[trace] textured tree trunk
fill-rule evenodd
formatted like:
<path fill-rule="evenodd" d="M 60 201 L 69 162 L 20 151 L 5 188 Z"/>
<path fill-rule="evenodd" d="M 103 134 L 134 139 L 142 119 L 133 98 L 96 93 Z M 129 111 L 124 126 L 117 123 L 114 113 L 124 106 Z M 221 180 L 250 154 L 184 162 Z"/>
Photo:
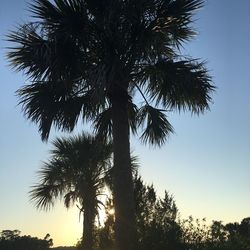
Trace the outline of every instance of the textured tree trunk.
<path fill-rule="evenodd" d="M 130 160 L 129 126 L 128 121 L 127 98 L 121 98 L 118 95 L 111 99 L 112 103 L 112 110 L 113 132 L 114 154 L 114 175 L 113 184 L 115 215 L 115 230 L 116 250 L 135 250 L 135 241 L 136 237 L 135 222 L 134 203 L 133 184 Z"/>
<path fill-rule="evenodd" d="M 94 209 L 89 208 L 85 208 L 84 211 L 83 228 L 82 248 L 84 250 L 93 250 L 93 239 L 94 221 L 95 215 L 92 210 Z"/>

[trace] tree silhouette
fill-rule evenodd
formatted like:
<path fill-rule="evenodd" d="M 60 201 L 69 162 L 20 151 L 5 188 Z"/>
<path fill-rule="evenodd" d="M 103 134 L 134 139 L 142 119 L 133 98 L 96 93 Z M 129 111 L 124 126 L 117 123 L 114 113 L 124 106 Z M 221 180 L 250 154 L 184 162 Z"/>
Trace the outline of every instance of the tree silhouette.
<path fill-rule="evenodd" d="M 134 190 L 136 217 L 137 243 L 136 249 L 141 250 L 160 250 L 164 249 L 175 250 L 184 250 L 181 238 L 182 234 L 182 230 L 180 226 L 177 222 L 177 208 L 172 196 L 170 196 L 166 191 L 163 198 L 158 197 L 154 188 L 153 185 L 147 185 L 143 182 L 141 177 L 136 174 L 134 176 Z M 106 206 L 106 219 L 103 227 L 97 229 L 96 235 L 97 249 L 104 250 L 114 250 L 114 220 L 115 214 L 111 213 L 113 204 L 111 199 Z"/>
<path fill-rule="evenodd" d="M 158 198 L 155 189 L 153 185 L 146 185 L 140 176 L 136 175 L 134 181 L 134 189 L 136 209 L 136 220 L 138 235 L 138 243 L 137 250 L 159 250 L 163 249 L 174 250 L 182 250 L 181 233 L 182 231 L 180 226 L 177 222 L 177 214 L 178 210 L 173 198 L 166 190 L 163 198 Z"/>
<path fill-rule="evenodd" d="M 82 245 L 83 249 L 89 250 L 93 250 L 93 234 L 95 218 L 98 214 L 98 206 L 103 203 L 100 200 L 105 184 L 105 175 L 111 166 L 110 161 L 112 150 L 112 145 L 109 143 L 102 143 L 96 138 L 92 136 L 83 134 L 80 136 L 75 136 L 67 138 L 59 138 L 54 141 L 50 159 L 48 162 L 44 163 L 42 168 L 39 173 L 40 177 L 39 184 L 32 187 L 31 193 L 31 198 L 36 204 L 37 208 L 47 209 L 54 205 L 55 200 L 58 198 L 64 198 L 64 203 L 67 208 L 74 203 L 79 203 L 80 209 L 83 213 L 83 240 Z"/>
<path fill-rule="evenodd" d="M 117 249 L 122 250 L 132 250 L 135 246 L 135 218 L 132 176 L 130 162 L 130 130 L 134 135 L 140 132 L 138 128 L 142 129 L 140 139 L 145 143 L 160 145 L 164 143 L 173 129 L 166 116 L 166 111 L 178 110 L 190 111 L 196 114 L 202 113 L 209 108 L 210 95 L 214 88 L 203 62 L 179 55 L 182 44 L 190 39 L 196 34 L 191 26 L 194 11 L 202 6 L 203 0 L 98 0 L 56 0 L 52 3 L 48 0 L 37 0 L 29 7 L 35 20 L 23 25 L 9 35 L 9 40 L 17 44 L 8 52 L 8 57 L 14 68 L 25 72 L 31 82 L 20 89 L 18 93 L 25 116 L 37 124 L 43 140 L 47 139 L 52 125 L 59 129 L 72 131 L 80 116 L 83 121 L 93 123 L 96 133 L 104 138 L 112 136 L 114 147 L 114 202 L 116 214 L 116 226 L 115 226 Z M 135 92 L 141 94 L 143 105 L 136 104 Z"/>
<path fill-rule="evenodd" d="M 188 219 L 181 223 L 183 243 L 184 243 L 184 249 L 205 250 L 250 250 L 250 237 L 246 235 L 241 233 L 240 225 L 248 218 L 243 219 L 240 224 L 235 222 L 233 223 L 229 223 L 225 225 L 220 221 L 214 221 L 209 227 L 204 218 L 202 222 L 199 220 L 195 220 L 191 217 Z"/>
<path fill-rule="evenodd" d="M 53 240 L 51 239 L 49 234 L 48 234 L 43 238 L 45 239 L 40 239 L 36 237 L 31 237 L 30 235 L 26 236 L 28 235 L 21 236 L 21 231 L 17 230 L 3 230 L 0 234 L 0 250 L 32 250 L 36 249 L 43 250 L 49 250 L 50 248 L 53 244 Z"/>

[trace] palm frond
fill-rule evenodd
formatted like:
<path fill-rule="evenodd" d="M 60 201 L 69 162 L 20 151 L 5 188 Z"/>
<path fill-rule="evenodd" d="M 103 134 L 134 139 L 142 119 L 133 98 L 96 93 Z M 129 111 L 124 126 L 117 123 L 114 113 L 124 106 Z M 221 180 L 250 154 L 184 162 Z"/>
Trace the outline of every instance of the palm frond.
<path fill-rule="evenodd" d="M 100 103 L 95 104 L 91 102 L 92 94 L 88 91 L 84 92 L 80 92 L 76 89 L 70 89 L 62 82 L 37 82 L 26 86 L 25 86 L 17 91 L 17 95 L 19 96 L 20 100 L 19 104 L 22 106 L 25 116 L 29 119 L 38 124 L 42 139 L 47 141 L 50 130 L 53 124 L 56 128 L 68 131 L 72 131 L 76 124 L 81 114 L 82 114 L 83 120 L 87 121 L 97 114 L 100 108 Z"/>
<path fill-rule="evenodd" d="M 195 11 L 203 6 L 203 0 L 182 0 L 180 1 L 162 1 L 158 8 L 157 13 L 157 17 L 155 22 L 155 26 L 152 28 L 157 32 L 164 33 L 168 38 L 169 45 L 177 46 L 177 49 L 183 42 L 187 41 L 195 35 L 195 33 L 190 25 L 193 21 L 192 18 Z"/>
<path fill-rule="evenodd" d="M 86 41 L 86 34 L 89 34 L 88 30 L 89 26 L 86 5 L 83 1 L 73 0 L 67 1 L 65 0 L 55 1 L 55 4 L 54 4 L 47 0 L 35 0 L 30 7 L 31 12 L 34 18 L 38 19 L 50 32 L 58 34 L 63 34 L 64 36 L 68 36 L 72 38 L 80 38 L 80 41 Z M 82 35 L 85 34 L 85 36 Z"/>
<path fill-rule="evenodd" d="M 64 137 L 58 137 L 52 141 L 53 149 L 50 151 L 53 158 L 64 160 L 68 160 L 72 158 L 76 158 L 79 154 L 79 150 L 81 146 L 77 137 L 72 137 L 68 138 Z"/>
<path fill-rule="evenodd" d="M 153 145 L 155 144 L 159 146 L 163 144 L 171 133 L 173 133 L 173 129 L 171 125 L 168 121 L 165 114 L 160 110 L 148 105 L 146 105 L 140 108 L 139 114 L 140 124 L 143 126 L 145 123 L 145 128 L 140 138 L 141 139 L 143 143 L 148 143 Z"/>
<path fill-rule="evenodd" d="M 46 162 L 43 163 L 41 170 L 38 171 L 39 180 L 40 183 L 48 185 L 57 185 L 57 186 L 61 185 L 65 182 L 63 174 L 64 174 L 64 164 L 63 162 L 56 159 L 51 159 L 50 161 Z"/>
<path fill-rule="evenodd" d="M 139 121 L 137 119 L 137 114 L 139 109 L 138 108 L 132 101 L 129 101 L 128 104 L 128 116 L 129 126 L 131 130 L 131 132 L 135 135 L 137 134 L 137 130 Z"/>
<path fill-rule="evenodd" d="M 126 19 L 127 17 L 131 24 L 131 39 L 127 41 L 130 45 L 125 47 L 128 52 L 128 57 L 134 59 L 139 62 L 143 63 L 149 59 L 153 61 L 163 57 L 170 58 L 176 54 L 176 49 L 179 49 L 182 44 L 192 38 L 196 34 L 191 26 L 192 22 L 192 16 L 197 9 L 201 8 L 203 4 L 203 0 L 191 0 L 169 1 L 164 1 L 158 0 L 154 1 L 142 0 L 131 4 L 127 4 Z"/>
<path fill-rule="evenodd" d="M 22 71 L 33 80 L 37 81 L 46 80 L 52 80 L 54 81 L 59 79 L 64 80 L 73 79 L 77 79 L 84 74 L 83 69 L 87 69 L 85 63 L 88 56 L 72 39 L 63 39 L 53 36 L 52 38 L 45 36 L 38 25 L 30 23 L 28 24 L 19 26 L 17 30 L 11 33 L 8 37 L 8 41 L 18 45 L 9 48 L 10 51 L 8 52 L 7 57 L 15 70 Z"/>
<path fill-rule="evenodd" d="M 132 173 L 135 174 L 138 170 L 140 166 L 139 159 L 140 158 L 136 155 L 134 155 L 131 151 L 131 161 L 130 159 L 131 163 Z"/>
<path fill-rule="evenodd" d="M 65 194 L 64 197 L 64 204 L 66 208 L 68 208 L 76 202 L 79 196 L 79 194 L 74 190 L 75 191 L 71 191 Z"/>
<path fill-rule="evenodd" d="M 211 102 L 211 94 L 215 89 L 211 82 L 211 78 L 208 74 L 203 62 L 199 62 L 196 60 L 182 60 L 178 61 L 168 60 L 162 60 L 153 65 L 146 66 L 143 71 L 143 79 L 142 84 L 146 84 L 146 91 L 152 100 L 161 105 L 167 109 L 189 110 L 198 114 L 203 112 L 209 108 L 209 102 Z"/>
<path fill-rule="evenodd" d="M 19 104 L 22 104 L 23 111 L 26 117 L 39 125 L 39 129 L 41 136 L 43 140 L 47 140 L 49 135 L 50 129 L 53 124 L 57 126 L 58 128 L 62 128 L 71 131 L 74 127 L 77 121 L 83 105 L 82 101 L 80 97 L 76 97 L 72 98 L 68 95 L 67 91 L 62 88 L 58 89 L 49 83 L 33 83 L 35 84 L 28 85 L 20 89 L 17 93 L 20 98 Z"/>
<path fill-rule="evenodd" d="M 30 197 L 31 201 L 35 203 L 37 209 L 41 209 L 48 210 L 53 207 L 55 203 L 55 199 L 59 197 L 61 193 L 60 191 L 60 187 L 59 187 L 56 185 L 43 184 L 41 185 L 37 185 L 30 187 L 33 189 L 28 193 L 30 193 Z"/>
<path fill-rule="evenodd" d="M 50 60 L 51 50 L 53 47 L 51 43 L 36 32 L 36 28 L 31 24 L 20 26 L 13 32 L 8 35 L 8 41 L 18 45 L 9 48 L 10 50 L 7 55 L 7 57 L 14 69 L 18 71 L 23 71 L 32 78 L 36 79 L 40 79 L 45 76 L 47 76 L 47 70 L 51 64 Z"/>
<path fill-rule="evenodd" d="M 97 135 L 100 138 L 104 138 L 106 141 L 107 139 L 108 138 L 112 138 L 112 126 L 113 128 L 112 121 L 112 117 L 111 108 L 109 108 L 98 114 L 94 122 L 94 130 Z"/>

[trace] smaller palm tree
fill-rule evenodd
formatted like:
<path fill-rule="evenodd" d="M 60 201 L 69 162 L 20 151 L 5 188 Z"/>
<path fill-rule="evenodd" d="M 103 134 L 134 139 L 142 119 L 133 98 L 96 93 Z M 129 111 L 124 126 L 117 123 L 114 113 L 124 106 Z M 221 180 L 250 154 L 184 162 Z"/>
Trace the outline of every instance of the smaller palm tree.
<path fill-rule="evenodd" d="M 110 142 L 101 142 L 99 139 L 88 134 L 83 134 L 79 136 L 74 136 L 67 138 L 58 138 L 52 142 L 54 148 L 51 151 L 51 157 L 48 162 L 44 162 L 42 168 L 39 172 L 40 180 L 38 184 L 32 187 L 32 190 L 30 191 L 31 199 L 35 203 L 37 208 L 47 210 L 54 206 L 56 199 L 63 198 L 65 206 L 68 208 L 75 203 L 79 204 L 79 208 L 83 213 L 83 241 L 82 243 L 83 249 L 92 250 L 93 248 L 93 233 L 95 220 L 98 213 L 99 205 L 103 203 L 99 199 L 102 194 L 105 184 L 105 175 L 109 170 L 111 166 L 112 147 Z"/>

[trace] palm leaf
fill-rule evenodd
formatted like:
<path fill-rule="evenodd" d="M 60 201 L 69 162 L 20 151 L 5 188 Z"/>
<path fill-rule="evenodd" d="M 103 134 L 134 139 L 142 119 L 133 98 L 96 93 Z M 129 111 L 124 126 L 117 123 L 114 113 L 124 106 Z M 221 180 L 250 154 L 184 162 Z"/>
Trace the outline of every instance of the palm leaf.
<path fill-rule="evenodd" d="M 180 1 L 163 1 L 159 6 L 157 10 L 157 17 L 153 26 L 153 30 L 157 32 L 163 33 L 169 38 L 165 40 L 169 41 L 169 45 L 177 46 L 178 49 L 181 44 L 186 41 L 193 37 L 195 34 L 192 27 L 191 27 L 193 12 L 202 7 L 204 1 L 200 0 L 182 0 Z"/>
<path fill-rule="evenodd" d="M 47 0 L 37 0 L 31 4 L 30 9 L 32 13 L 34 18 L 38 19 L 44 27 L 48 30 L 50 35 L 54 34 L 57 36 L 61 34 L 65 37 L 67 36 L 72 39 L 77 39 L 77 41 L 81 43 L 81 45 L 88 43 L 90 39 L 90 35 L 88 38 L 86 36 L 90 34 L 89 27 L 90 29 L 86 5 L 83 1 L 74 0 L 66 1 L 55 1 L 55 5 Z"/>
<path fill-rule="evenodd" d="M 79 194 L 75 191 L 71 191 L 67 193 L 64 196 L 64 204 L 66 208 L 68 208 L 77 201 Z"/>
<path fill-rule="evenodd" d="M 86 69 L 85 63 L 88 56 L 72 39 L 62 39 L 56 36 L 48 37 L 41 30 L 40 26 L 31 23 L 19 26 L 17 31 L 10 33 L 7 40 L 18 45 L 10 48 L 10 52 L 6 55 L 15 70 L 24 71 L 32 79 L 38 81 L 47 79 L 55 81 L 60 79 L 64 80 L 73 79 L 77 79 L 82 76 L 84 67 Z"/>
<path fill-rule="evenodd" d="M 95 116 L 99 109 L 100 104 L 98 103 L 95 105 L 90 102 L 92 96 L 89 91 L 80 91 L 73 89 L 69 89 L 61 82 L 36 82 L 36 83 L 28 85 L 18 90 L 17 93 L 20 98 L 19 104 L 21 104 L 26 117 L 39 125 L 39 130 L 43 140 L 47 140 L 52 125 L 55 125 L 59 129 L 70 131 L 72 131 L 76 124 L 81 113 L 83 116 L 83 120 L 88 120 Z"/>
<path fill-rule="evenodd" d="M 163 105 L 164 108 L 168 109 L 189 110 L 198 114 L 209 108 L 209 102 L 211 102 L 211 94 L 215 88 L 211 84 L 211 79 L 206 70 L 203 63 L 198 62 L 195 60 L 183 60 L 179 61 L 167 60 L 162 60 L 153 65 L 146 66 L 143 71 L 143 80 L 142 84 L 146 84 L 146 91 L 150 98 L 158 104 Z"/>
<path fill-rule="evenodd" d="M 155 144 L 160 146 L 161 145 L 162 145 L 170 134 L 171 133 L 173 133 L 173 129 L 171 125 L 168 121 L 164 113 L 160 110 L 148 105 L 144 105 L 140 110 L 139 113 L 139 117 L 140 123 L 141 125 L 145 124 L 145 128 L 140 138 L 141 139 L 143 143 L 149 143 L 153 145 Z"/>
<path fill-rule="evenodd" d="M 41 209 L 48 210 L 52 207 L 54 206 L 55 200 L 56 198 L 60 196 L 60 187 L 59 187 L 56 185 L 51 185 L 44 184 L 40 185 L 36 185 L 31 187 L 32 189 L 30 192 L 31 201 L 35 202 L 36 206 L 37 209 Z"/>
<path fill-rule="evenodd" d="M 106 138 L 111 138 L 112 134 L 112 113 L 111 113 L 112 111 L 110 107 L 99 114 L 98 115 L 95 120 L 94 123 L 94 130 L 97 135 L 99 138 L 103 138 L 106 140 L 108 139 Z"/>

